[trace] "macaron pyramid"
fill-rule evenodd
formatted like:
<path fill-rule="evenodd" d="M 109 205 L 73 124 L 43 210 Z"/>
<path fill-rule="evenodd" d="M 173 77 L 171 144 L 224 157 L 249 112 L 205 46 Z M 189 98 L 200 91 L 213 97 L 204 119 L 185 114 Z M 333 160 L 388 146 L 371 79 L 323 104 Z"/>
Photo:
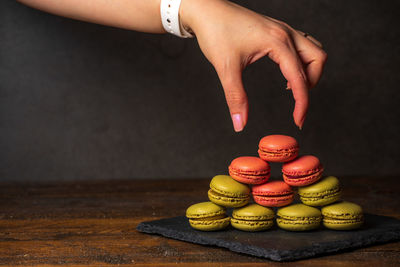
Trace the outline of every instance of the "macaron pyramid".
<path fill-rule="evenodd" d="M 270 135 L 262 138 L 259 143 L 258 150 L 259 157 L 251 156 L 242 156 L 234 159 L 228 167 L 229 175 L 217 175 L 211 181 L 208 196 L 211 202 L 225 208 L 235 208 L 233 211 L 232 226 L 240 230 L 249 231 L 262 231 L 272 227 L 271 216 L 267 221 L 263 219 L 256 220 L 253 218 L 264 218 L 259 212 L 274 214 L 273 209 L 279 208 L 277 212 L 277 223 L 280 228 L 291 231 L 305 231 L 319 228 L 321 221 L 325 227 L 335 230 L 349 230 L 361 227 L 363 220 L 362 210 L 360 206 L 349 202 L 340 202 L 342 190 L 338 179 L 333 176 L 323 177 L 324 167 L 316 156 L 310 155 L 299 155 L 299 145 L 295 138 L 283 135 Z M 282 163 L 282 180 L 269 181 L 271 168 L 269 162 L 277 162 Z M 297 192 L 302 204 L 292 204 Z M 245 217 L 238 219 L 238 214 L 246 213 Z M 207 230 L 221 230 L 221 226 L 216 228 Z M 250 194 L 252 199 L 256 203 L 251 203 Z M 323 207 L 322 214 L 319 207 Z"/>

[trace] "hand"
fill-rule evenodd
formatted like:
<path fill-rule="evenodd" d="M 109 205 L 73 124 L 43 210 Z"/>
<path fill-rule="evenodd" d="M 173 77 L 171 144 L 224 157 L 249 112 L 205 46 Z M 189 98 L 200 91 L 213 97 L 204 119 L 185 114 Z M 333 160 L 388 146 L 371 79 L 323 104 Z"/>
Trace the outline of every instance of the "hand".
<path fill-rule="evenodd" d="M 281 71 L 288 82 L 287 87 L 292 90 L 295 101 L 293 116 L 295 124 L 301 129 L 305 119 L 308 106 L 308 90 L 316 85 L 321 76 L 327 56 L 319 42 L 313 38 L 305 36 L 302 32 L 297 31 L 285 23 L 259 14 L 225 0 L 182 0 L 180 11 L 180 17 L 184 27 L 192 30 L 195 34 L 202 52 L 215 68 L 224 89 L 226 99 L 232 119 L 235 131 L 240 132 L 247 123 L 248 115 L 248 103 L 247 96 L 242 83 L 242 72 L 245 67 L 263 57 L 267 56 L 279 65 Z"/>

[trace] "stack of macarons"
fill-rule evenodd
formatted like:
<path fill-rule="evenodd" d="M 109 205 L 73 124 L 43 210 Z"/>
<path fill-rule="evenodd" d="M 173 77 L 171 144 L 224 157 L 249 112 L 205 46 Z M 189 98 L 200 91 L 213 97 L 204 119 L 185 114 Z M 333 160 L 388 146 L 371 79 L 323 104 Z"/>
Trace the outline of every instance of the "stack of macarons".
<path fill-rule="evenodd" d="M 280 228 L 290 231 L 306 231 L 315 229 L 320 227 L 321 223 L 327 228 L 335 230 L 349 230 L 359 228 L 363 223 L 363 213 L 361 207 L 353 203 L 341 201 L 341 188 L 338 179 L 333 176 L 323 177 L 324 168 L 318 158 L 312 155 L 299 155 L 299 145 L 295 138 L 283 135 L 270 135 L 260 139 L 258 153 L 259 157 L 251 156 L 244 156 L 234 159 L 228 167 L 229 175 L 217 175 L 211 181 L 208 193 L 209 202 L 194 204 L 188 208 L 186 214 L 192 227 L 199 230 L 208 231 L 220 230 L 231 225 L 237 229 L 245 231 L 262 231 L 272 227 L 274 221 L 276 208 L 276 223 Z M 282 163 L 282 172 L 283 180 L 277 181 L 269 181 L 271 168 L 269 162 Z M 301 203 L 293 204 L 296 192 L 298 192 Z M 226 215 L 226 208 L 233 208 L 232 218 Z M 249 203 L 252 197 L 255 203 Z"/>

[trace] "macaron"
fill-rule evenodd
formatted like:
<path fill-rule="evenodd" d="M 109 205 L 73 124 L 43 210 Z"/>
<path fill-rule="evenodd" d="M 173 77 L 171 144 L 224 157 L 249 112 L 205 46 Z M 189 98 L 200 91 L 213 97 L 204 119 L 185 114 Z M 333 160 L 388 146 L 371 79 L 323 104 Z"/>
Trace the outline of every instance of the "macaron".
<path fill-rule="evenodd" d="M 267 230 L 273 226 L 274 212 L 272 209 L 255 204 L 251 204 L 244 207 L 234 209 L 232 213 L 231 224 L 234 228 L 244 231 L 249 231 L 251 232 Z"/>
<path fill-rule="evenodd" d="M 210 189 L 208 193 L 209 200 L 216 204 L 226 207 L 239 207 L 243 206 L 247 204 L 250 198 L 250 189 L 247 185 L 240 183 L 236 181 L 231 177 L 227 175 L 217 175 L 211 180 L 210 185 Z"/>
<path fill-rule="evenodd" d="M 319 227 L 321 220 L 321 212 L 316 208 L 312 207 L 302 204 L 295 204 L 285 207 L 279 209 L 277 213 L 277 225 L 281 228 L 285 230 L 292 231 L 306 231 L 315 229 Z"/>
<path fill-rule="evenodd" d="M 318 158 L 314 156 L 310 155 L 304 155 L 290 162 L 283 164 L 282 169 L 284 181 L 288 184 L 292 186 L 305 186 L 314 183 L 320 179 L 322 175 L 323 171 L 323 167 Z"/>
<path fill-rule="evenodd" d="M 203 231 L 213 231 L 220 230 L 225 228 L 229 225 L 230 221 L 230 217 L 226 216 L 226 209 L 211 202 L 202 202 L 190 206 L 186 211 L 186 216 L 189 220 L 190 225 L 195 229 Z"/>
<path fill-rule="evenodd" d="M 344 201 L 342 202 L 336 203 L 322 208 L 323 221 L 323 225 L 327 228 L 335 230 L 349 230 L 356 229 L 362 226 L 364 219 L 362 208 L 358 205 L 354 203 Z"/>
<path fill-rule="evenodd" d="M 236 158 L 232 161 L 229 167 L 229 173 L 232 178 L 242 183 L 249 184 L 260 184 L 264 183 L 269 180 L 270 174 L 270 167 L 268 163 L 261 159 L 257 157 L 251 156 L 245 156 Z"/>
<path fill-rule="evenodd" d="M 270 135 L 262 138 L 259 143 L 259 148 L 258 153 L 261 158 L 266 161 L 273 162 L 287 162 L 292 160 L 296 158 L 298 154 L 299 148 L 298 143 L 294 137 L 283 135 Z"/>
<path fill-rule="evenodd" d="M 252 193 L 254 201 L 260 205 L 270 207 L 280 207 L 288 205 L 293 201 L 294 197 L 294 193 L 292 189 L 289 185 L 282 181 L 272 181 L 261 185 L 256 185 L 252 187 Z"/>
<path fill-rule="evenodd" d="M 341 199 L 341 190 L 340 186 L 339 181 L 336 177 L 332 176 L 328 176 L 313 184 L 303 187 L 301 187 L 297 190 L 300 196 L 300 200 L 305 204 L 311 206 L 324 206 L 335 202 Z"/>

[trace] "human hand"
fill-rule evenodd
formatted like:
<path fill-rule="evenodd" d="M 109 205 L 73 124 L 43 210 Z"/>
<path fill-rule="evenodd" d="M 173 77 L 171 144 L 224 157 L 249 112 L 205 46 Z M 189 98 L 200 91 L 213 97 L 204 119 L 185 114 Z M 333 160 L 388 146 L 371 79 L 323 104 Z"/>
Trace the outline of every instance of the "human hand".
<path fill-rule="evenodd" d="M 216 70 L 224 90 L 225 95 L 232 119 L 235 131 L 242 131 L 247 122 L 248 116 L 248 103 L 247 96 L 242 83 L 242 72 L 245 67 L 263 57 L 267 56 L 279 65 L 281 72 L 288 82 L 286 87 L 291 89 L 295 100 L 295 105 L 293 113 L 294 122 L 301 129 L 305 119 L 308 106 L 308 90 L 316 85 L 321 76 L 327 56 L 319 42 L 310 36 L 294 29 L 285 23 L 259 14 L 225 0 L 182 0 L 180 11 L 180 18 L 184 27 L 190 29 L 195 33 L 201 50 Z"/>

